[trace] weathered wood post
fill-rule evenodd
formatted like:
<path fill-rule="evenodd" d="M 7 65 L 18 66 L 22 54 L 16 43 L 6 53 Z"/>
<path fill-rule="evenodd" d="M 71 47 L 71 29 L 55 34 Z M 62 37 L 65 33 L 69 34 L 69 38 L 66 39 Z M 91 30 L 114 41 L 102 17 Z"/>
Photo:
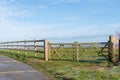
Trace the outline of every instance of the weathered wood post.
<path fill-rule="evenodd" d="M 120 38 L 119 41 L 119 46 L 118 50 L 119 56 L 119 62 L 120 60 Z"/>
<path fill-rule="evenodd" d="M 109 62 L 114 63 L 115 61 L 115 59 L 114 54 L 115 54 L 114 50 L 115 44 L 114 46 L 115 39 L 113 35 L 110 35 L 109 37 L 108 50 L 108 56 Z"/>
<path fill-rule="evenodd" d="M 0 43 L 1 51 L 3 51 L 3 43 Z"/>
<path fill-rule="evenodd" d="M 8 45 L 8 41 L 6 44 L 7 51 L 9 52 Z"/>
<path fill-rule="evenodd" d="M 12 54 L 13 52 L 13 42 L 11 42 Z"/>
<path fill-rule="evenodd" d="M 48 50 L 49 47 L 48 46 L 48 40 L 44 40 L 44 55 L 45 61 L 48 61 L 49 54 L 48 56 L 49 52 L 48 54 L 49 51 Z"/>
<path fill-rule="evenodd" d="M 36 44 L 36 40 L 34 38 L 34 56 L 36 57 L 37 56 L 36 51 L 37 51 Z"/>
<path fill-rule="evenodd" d="M 49 42 L 48 45 L 48 53 L 49 57 L 47 58 L 51 59 L 51 46 Z"/>
<path fill-rule="evenodd" d="M 73 42 L 75 43 L 75 49 L 76 61 L 79 61 L 79 47 L 77 42 Z"/>
<path fill-rule="evenodd" d="M 2 47 L 1 44 L 0 42 L 0 44 L 0 52 Z"/>
<path fill-rule="evenodd" d="M 17 40 L 17 44 L 18 54 L 19 52 L 19 42 Z"/>
<path fill-rule="evenodd" d="M 25 52 L 24 54 L 26 57 L 27 54 L 26 49 L 27 51 L 26 41 L 24 39 L 24 48 Z"/>
<path fill-rule="evenodd" d="M 4 52 L 4 47 L 5 47 L 3 42 L 2 45 L 2 49 Z"/>

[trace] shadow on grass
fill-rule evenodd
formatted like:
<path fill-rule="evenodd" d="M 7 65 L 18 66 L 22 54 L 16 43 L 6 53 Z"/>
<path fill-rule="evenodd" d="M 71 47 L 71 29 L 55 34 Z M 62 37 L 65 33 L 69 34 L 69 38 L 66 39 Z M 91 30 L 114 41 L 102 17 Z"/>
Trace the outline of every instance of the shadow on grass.
<path fill-rule="evenodd" d="M 44 60 L 44 58 L 40 56 L 29 55 L 28 53 L 28 55 L 15 53 L 2 51 L 1 54 L 4 55 L 12 57 L 12 58 L 23 59 L 23 60 L 26 59 L 26 60 L 31 58 L 34 59 L 39 59 Z"/>
<path fill-rule="evenodd" d="M 40 57 L 36 56 L 38 57 L 34 56 L 29 56 L 26 58 L 30 58 L 39 59 L 44 60 L 44 58 Z"/>
<path fill-rule="evenodd" d="M 78 62 L 85 63 L 93 63 L 98 64 L 103 62 L 104 61 L 96 60 L 81 60 Z"/>
<path fill-rule="evenodd" d="M 70 58 L 72 59 L 67 59 L 63 58 L 65 59 L 61 58 L 63 59 L 56 58 L 52 58 L 49 60 L 58 61 L 65 61 L 74 62 L 87 63 L 93 63 L 97 64 L 102 63 L 106 61 L 107 60 L 102 57 L 96 57 L 95 59 L 91 59 L 91 57 L 87 56 L 82 60 L 79 60 L 78 62 L 77 60 Z M 21 54 L 14 53 L 16 54 L 14 54 L 10 52 L 4 52 L 4 54 L 7 53 L 5 54 L 16 58 L 20 58 L 24 60 L 25 59 L 26 60 L 31 58 L 32 59 L 37 59 L 44 60 L 44 58 L 40 56 L 27 55 Z M 89 58 L 90 58 L 90 59 L 89 60 Z"/>
<path fill-rule="evenodd" d="M 51 59 L 49 60 L 58 61 L 65 61 L 74 62 L 87 63 L 92 63 L 99 64 L 107 61 L 105 60 L 107 59 L 103 59 L 99 58 L 100 59 L 89 60 L 91 59 L 79 60 L 79 61 L 71 59 Z"/>

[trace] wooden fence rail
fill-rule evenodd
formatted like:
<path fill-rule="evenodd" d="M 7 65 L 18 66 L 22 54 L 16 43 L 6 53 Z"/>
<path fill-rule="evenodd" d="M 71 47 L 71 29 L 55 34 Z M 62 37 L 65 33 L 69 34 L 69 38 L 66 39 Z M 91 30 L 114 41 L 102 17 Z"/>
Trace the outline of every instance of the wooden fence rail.
<path fill-rule="evenodd" d="M 80 51 L 79 50 L 87 48 L 94 48 L 95 51 L 95 48 L 105 47 L 103 46 L 106 45 L 107 42 L 97 42 L 83 43 L 73 42 L 75 43 L 49 43 L 49 60 L 51 58 L 51 54 L 54 53 L 58 56 L 59 59 L 62 59 L 64 56 L 63 57 L 59 54 L 64 53 L 65 55 L 68 51 L 70 55 L 71 52 L 73 56 L 72 60 L 74 57 L 74 60 L 78 61 L 81 59 L 79 59 L 80 57 L 79 53 L 80 55 Z M 62 52 L 63 49 L 64 52 Z M 97 53 L 96 54 L 97 56 Z"/>
<path fill-rule="evenodd" d="M 106 48 L 107 46 L 107 50 L 105 52 L 107 52 L 107 56 L 109 61 L 113 63 L 115 62 L 115 49 L 114 51 L 115 45 L 115 41 L 114 36 L 110 35 L 109 38 L 108 42 L 100 42 L 80 43 L 76 42 L 72 43 L 49 43 L 48 40 L 27 40 L 19 41 L 5 42 L 1 42 L 0 45 L 0 50 L 18 50 L 18 54 L 20 50 L 29 51 L 34 51 L 34 55 L 36 56 L 36 52 L 43 51 L 44 55 L 44 58 L 47 62 L 51 57 L 51 49 L 60 59 L 62 58 L 59 53 L 60 49 L 62 51 L 62 50 L 66 52 L 62 52 L 63 53 L 66 55 L 65 53 L 72 53 L 72 55 L 74 59 L 74 60 L 79 61 L 80 56 L 79 52 L 80 54 L 80 49 L 86 50 L 83 48 L 93 48 L 94 50 L 99 47 L 101 49 L 98 54 L 98 55 L 104 55 L 103 53 L 104 53 L 104 51 Z M 118 59 L 120 62 L 120 40 L 118 40 L 119 43 L 118 44 L 119 47 L 118 48 L 119 53 L 118 51 L 119 56 Z M 26 51 L 25 54 L 26 55 L 27 55 Z M 105 53 L 105 57 L 106 55 Z"/>
<path fill-rule="evenodd" d="M 17 41 L 5 42 L 1 42 L 0 45 L 0 50 L 10 50 L 8 49 L 13 50 L 18 50 L 18 52 L 19 54 L 19 51 L 23 50 L 23 51 L 34 51 L 35 54 L 34 54 L 36 57 L 36 52 L 43 51 L 44 53 L 44 57 L 47 62 L 48 60 L 48 40 L 37 40 L 33 39 L 35 40 L 29 40 Z M 26 55 L 28 54 L 25 52 L 25 56 Z"/>
<path fill-rule="evenodd" d="M 59 51 L 58 49 L 62 48 L 61 47 L 67 50 L 65 52 L 69 51 L 68 50 L 67 48 L 69 48 L 69 46 L 73 46 L 70 48 L 73 49 L 73 53 L 75 56 L 75 60 L 79 61 L 79 56 L 80 58 L 79 53 L 80 53 L 79 50 L 80 48 L 85 47 L 83 48 L 87 47 L 85 48 L 96 47 L 101 47 L 101 49 L 98 54 L 98 55 L 102 55 L 103 56 L 107 59 L 110 61 L 108 62 L 114 63 L 118 60 L 114 60 L 116 59 L 115 56 L 116 52 L 115 48 L 117 48 L 118 48 L 118 56 L 119 54 L 118 59 L 120 62 L 120 40 L 114 40 L 116 39 L 115 38 L 112 34 L 111 36 L 110 34 L 108 42 L 96 42 L 90 43 L 92 42 L 88 43 L 49 43 L 50 49 L 53 49 L 54 50 L 54 54 L 55 52 L 61 60 L 62 57 L 58 54 L 60 53 L 56 51 L 58 50 Z M 118 43 L 119 44 L 115 47 L 116 44 L 114 43 L 117 41 Z M 49 53 L 51 53 L 50 51 Z M 66 46 L 68 47 L 65 47 Z M 107 54 L 104 54 L 105 53 Z"/>

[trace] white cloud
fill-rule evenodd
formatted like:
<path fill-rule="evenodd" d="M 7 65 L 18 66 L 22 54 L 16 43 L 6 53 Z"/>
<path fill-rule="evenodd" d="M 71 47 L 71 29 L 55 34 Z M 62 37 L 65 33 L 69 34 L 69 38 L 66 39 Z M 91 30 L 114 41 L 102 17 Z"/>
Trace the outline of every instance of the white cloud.
<path fill-rule="evenodd" d="M 16 40 L 33 39 L 34 38 L 39 39 L 43 39 L 47 38 L 45 39 L 51 38 L 58 39 L 58 42 L 60 38 L 62 40 L 66 38 L 67 39 L 73 39 L 71 38 L 77 39 L 81 37 L 82 36 L 86 37 L 86 39 L 89 38 L 94 38 L 94 36 L 97 36 L 101 38 L 104 37 L 108 38 L 108 36 L 115 33 L 115 30 L 117 30 L 117 27 L 116 27 L 111 24 L 98 25 L 94 25 L 92 26 L 88 24 L 89 25 L 77 25 L 69 23 L 67 24 L 61 24 L 45 25 L 41 25 L 35 24 L 37 25 L 31 24 L 26 24 L 22 23 L 22 25 L 14 24 L 6 24 L 5 27 L 0 27 L 0 34 L 4 34 L 3 35 L 1 35 L 1 37 L 0 41 L 4 41 L 3 40 L 7 41 Z"/>
<path fill-rule="evenodd" d="M 33 39 L 33 38 L 40 39 L 53 37 L 58 38 L 70 38 L 80 36 L 86 36 L 106 35 L 106 34 L 108 35 L 115 32 L 115 30 L 120 26 L 119 22 L 118 24 L 115 24 L 95 25 L 92 26 L 88 24 L 89 25 L 83 24 L 85 25 L 82 25 L 79 23 L 74 22 L 73 20 L 78 20 L 80 18 L 79 16 L 69 15 L 63 18 L 64 17 L 60 17 L 67 21 L 73 21 L 73 24 L 69 23 L 63 24 L 58 24 L 56 23 L 51 25 L 51 24 L 46 25 L 42 25 L 39 23 L 35 25 L 34 23 L 21 22 L 15 21 L 17 22 L 12 22 L 11 17 L 17 17 L 19 21 L 19 17 L 24 17 L 22 18 L 29 17 L 33 16 L 36 9 L 43 9 L 48 7 L 49 6 L 49 3 L 48 4 L 44 5 L 44 3 L 42 6 L 42 3 L 34 6 L 32 5 L 27 5 L 16 2 L 19 0 L 0 0 L 0 28 L 1 40 L 16 40 Z M 57 3 L 75 3 L 81 1 L 79 0 L 49 0 L 52 4 L 53 2 Z M 61 23 L 60 21 L 59 23 Z"/>
<path fill-rule="evenodd" d="M 17 3 L 16 0 L 0 0 L 0 23 L 2 24 L 10 21 L 7 21 L 11 18 L 9 17 L 23 17 L 32 16 L 33 14 L 33 12 L 25 7 L 22 7 L 22 4 Z"/>
<path fill-rule="evenodd" d="M 28 39 L 32 39 L 38 37 L 36 38 L 41 38 L 44 37 L 44 33 L 45 29 L 43 28 L 41 29 L 40 25 L 39 27 L 35 26 L 31 26 L 27 27 L 28 26 L 23 26 L 19 25 L 21 26 L 9 25 L 5 25 L 4 27 L 0 27 L 0 31 L 1 29 L 0 34 L 4 34 L 0 36 L 3 38 L 0 40 L 5 40 L 3 39 L 10 40 L 21 40 Z M 39 37 L 38 36 L 39 34 Z"/>

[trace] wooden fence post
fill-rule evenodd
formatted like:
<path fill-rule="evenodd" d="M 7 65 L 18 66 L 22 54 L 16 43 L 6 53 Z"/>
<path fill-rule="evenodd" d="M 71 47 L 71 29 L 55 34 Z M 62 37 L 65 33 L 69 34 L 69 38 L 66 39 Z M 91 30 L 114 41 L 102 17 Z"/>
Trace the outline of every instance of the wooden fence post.
<path fill-rule="evenodd" d="M 118 50 L 119 56 L 119 62 L 120 60 L 120 38 L 119 41 L 119 46 Z"/>
<path fill-rule="evenodd" d="M 48 44 L 48 40 L 44 40 L 44 55 L 45 61 L 48 61 L 49 54 L 48 56 L 49 53 L 48 52 L 48 47 L 49 49 Z"/>
<path fill-rule="evenodd" d="M 8 45 L 8 41 L 6 44 L 7 51 L 9 52 Z"/>
<path fill-rule="evenodd" d="M 2 51 L 2 44 L 0 42 L 0 51 Z"/>
<path fill-rule="evenodd" d="M 24 39 L 24 48 L 25 52 L 24 54 L 26 57 L 27 54 L 26 49 L 27 51 L 26 41 Z"/>
<path fill-rule="evenodd" d="M 37 56 L 36 51 L 37 51 L 36 46 L 36 40 L 34 38 L 34 56 L 36 57 Z"/>
<path fill-rule="evenodd" d="M 18 54 L 19 52 L 19 42 L 17 40 L 17 44 Z"/>
<path fill-rule="evenodd" d="M 48 53 L 49 57 L 47 58 L 51 59 L 51 46 L 49 42 L 48 45 Z"/>
<path fill-rule="evenodd" d="M 75 49 L 76 61 L 79 61 L 79 47 L 77 42 L 75 42 Z"/>
<path fill-rule="evenodd" d="M 115 62 L 114 53 L 115 53 L 114 50 L 115 45 L 114 44 L 115 40 L 113 35 L 110 35 L 109 37 L 108 50 L 108 54 L 109 62 L 114 63 Z"/>
<path fill-rule="evenodd" d="M 13 42 L 11 42 L 12 54 L 13 52 Z"/>

